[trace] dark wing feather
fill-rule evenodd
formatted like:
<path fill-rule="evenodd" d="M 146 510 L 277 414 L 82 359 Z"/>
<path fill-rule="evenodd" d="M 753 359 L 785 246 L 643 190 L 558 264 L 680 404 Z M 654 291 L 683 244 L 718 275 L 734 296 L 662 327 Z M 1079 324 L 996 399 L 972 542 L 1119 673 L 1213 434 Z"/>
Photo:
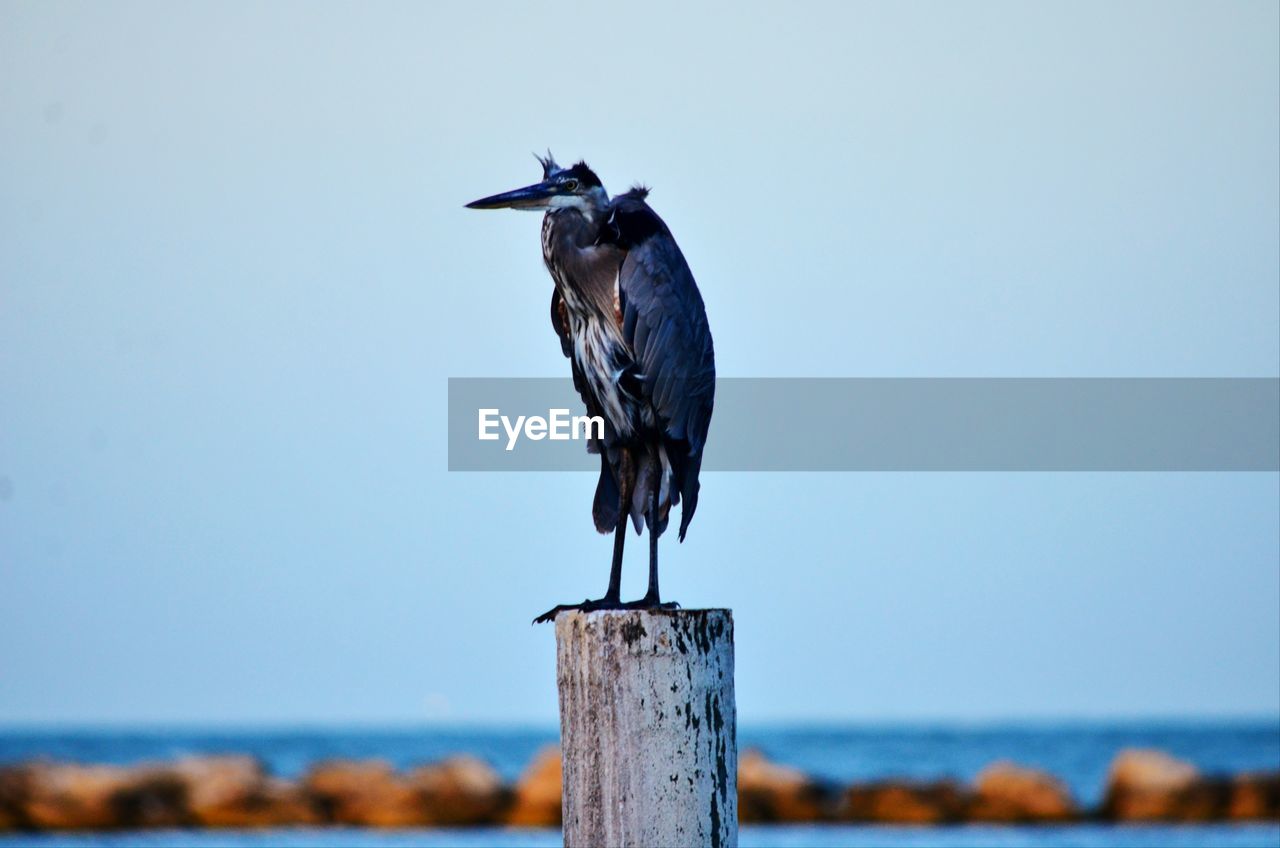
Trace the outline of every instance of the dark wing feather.
<path fill-rule="evenodd" d="M 683 537 L 696 508 L 699 484 L 697 479 L 713 407 L 715 373 L 713 344 L 702 299 L 685 258 L 665 225 L 646 203 L 642 193 L 632 192 L 615 199 L 607 225 L 608 236 L 627 251 L 619 276 L 624 338 L 631 348 L 639 373 L 641 390 L 657 414 L 672 464 L 676 487 L 684 501 L 679 538 Z"/>

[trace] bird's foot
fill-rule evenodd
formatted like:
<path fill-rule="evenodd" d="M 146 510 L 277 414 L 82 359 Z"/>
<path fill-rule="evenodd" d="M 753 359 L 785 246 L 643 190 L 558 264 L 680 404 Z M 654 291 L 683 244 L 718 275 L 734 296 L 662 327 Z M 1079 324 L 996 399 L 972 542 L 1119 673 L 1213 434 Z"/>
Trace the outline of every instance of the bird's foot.
<path fill-rule="evenodd" d="M 559 613 L 567 611 L 578 611 L 587 612 L 601 610 L 620 609 L 625 606 L 617 599 L 607 598 L 592 600 L 588 599 L 578 604 L 560 604 L 533 619 L 533 624 L 552 622 Z"/>
<path fill-rule="evenodd" d="M 621 609 L 636 610 L 674 610 L 680 608 L 680 604 L 676 602 L 662 602 L 658 599 L 646 595 L 645 597 L 637 601 L 625 603 L 621 605 Z"/>
<path fill-rule="evenodd" d="M 595 600 L 585 600 L 578 604 L 565 604 L 559 605 L 538 616 L 533 620 L 533 624 L 552 622 L 561 612 L 572 611 L 589 612 L 603 610 L 671 610 L 678 609 L 680 605 L 675 602 L 660 603 L 646 597 L 640 600 L 629 602 L 621 602 L 617 600 L 604 598 Z"/>

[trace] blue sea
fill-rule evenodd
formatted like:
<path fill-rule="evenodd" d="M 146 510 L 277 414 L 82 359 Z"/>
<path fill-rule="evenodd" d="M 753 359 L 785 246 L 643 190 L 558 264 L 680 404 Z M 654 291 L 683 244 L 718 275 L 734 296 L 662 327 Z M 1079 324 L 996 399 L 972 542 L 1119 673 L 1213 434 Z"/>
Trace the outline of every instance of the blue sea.
<path fill-rule="evenodd" d="M 1118 750 L 1127 747 L 1158 748 L 1193 763 L 1207 774 L 1280 769 L 1280 719 L 1270 720 L 1191 723 L 1130 722 L 1002 725 L 742 727 L 739 734 L 739 749 L 759 748 L 771 758 L 840 784 L 892 777 L 971 779 L 990 762 L 1006 759 L 1042 768 L 1062 778 L 1085 807 L 1099 802 L 1108 766 Z M 44 756 L 63 760 L 124 764 L 196 754 L 249 753 L 260 757 L 275 774 L 294 778 L 315 761 L 327 758 L 384 758 L 403 768 L 465 751 L 489 760 L 507 779 L 515 779 L 540 747 L 557 743 L 555 728 L 313 729 L 206 730 L 190 729 L 0 730 L 0 763 Z M 1280 848 L 1280 825 L 1114 826 L 1093 824 L 1058 827 L 906 827 L 821 825 L 743 826 L 742 846 L 1124 846 L 1128 848 L 1205 845 Z M 0 848 L 11 846 L 282 846 L 324 845 L 375 848 L 399 846 L 559 846 L 559 831 L 496 829 L 378 831 L 346 828 L 261 831 L 157 831 L 140 833 L 0 835 Z"/>

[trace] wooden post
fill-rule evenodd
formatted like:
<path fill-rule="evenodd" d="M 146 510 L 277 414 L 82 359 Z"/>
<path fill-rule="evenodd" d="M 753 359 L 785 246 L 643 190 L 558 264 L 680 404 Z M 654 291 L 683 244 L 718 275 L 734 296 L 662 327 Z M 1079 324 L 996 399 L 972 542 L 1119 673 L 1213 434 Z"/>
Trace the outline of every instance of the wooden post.
<path fill-rule="evenodd" d="M 704 846 L 734 848 L 737 844 L 737 764 L 732 613 L 724 608 L 699 610 L 565 612 L 556 619 L 557 661 L 563 767 L 563 823 L 565 848 L 597 846 Z"/>

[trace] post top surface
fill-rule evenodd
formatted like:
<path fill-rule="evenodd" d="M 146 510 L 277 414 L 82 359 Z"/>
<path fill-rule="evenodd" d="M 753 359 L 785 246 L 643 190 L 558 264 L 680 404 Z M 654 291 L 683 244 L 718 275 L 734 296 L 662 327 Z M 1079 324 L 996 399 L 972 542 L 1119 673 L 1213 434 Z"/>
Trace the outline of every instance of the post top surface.
<path fill-rule="evenodd" d="M 586 612 L 575 610 L 569 610 L 559 613 L 556 617 L 556 621 L 567 620 L 578 618 L 592 620 L 620 618 L 659 619 L 669 619 L 677 621 L 684 619 L 694 619 L 712 617 L 724 617 L 732 619 L 732 610 L 728 608 L 679 608 L 675 609 L 597 610 Z"/>
<path fill-rule="evenodd" d="M 678 616 L 694 614 L 733 613 L 730 608 L 681 608 L 671 609 L 656 608 L 648 609 L 608 609 L 585 612 L 580 610 L 569 610 L 559 614 L 563 615 L 605 616 L 612 615 L 627 615 Z"/>

